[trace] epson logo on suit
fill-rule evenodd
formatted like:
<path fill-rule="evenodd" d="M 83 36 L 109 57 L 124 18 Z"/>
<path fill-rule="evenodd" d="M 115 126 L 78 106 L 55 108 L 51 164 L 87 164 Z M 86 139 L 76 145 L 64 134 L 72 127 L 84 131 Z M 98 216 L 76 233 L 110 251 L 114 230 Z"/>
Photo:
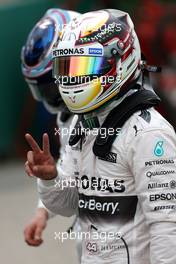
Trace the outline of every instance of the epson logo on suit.
<path fill-rule="evenodd" d="M 100 48 L 89 48 L 89 54 L 92 55 L 102 55 L 102 49 Z"/>
<path fill-rule="evenodd" d="M 161 193 L 157 194 L 154 194 L 150 195 L 150 201 L 155 201 L 162 200 L 160 201 L 165 200 L 176 200 L 176 193 Z"/>

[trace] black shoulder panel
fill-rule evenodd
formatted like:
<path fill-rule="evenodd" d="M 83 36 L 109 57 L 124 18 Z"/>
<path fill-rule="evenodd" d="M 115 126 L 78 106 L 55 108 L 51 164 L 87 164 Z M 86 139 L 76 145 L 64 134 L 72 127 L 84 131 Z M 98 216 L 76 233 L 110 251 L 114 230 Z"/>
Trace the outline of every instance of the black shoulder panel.
<path fill-rule="evenodd" d="M 140 110 L 144 110 L 153 106 L 155 106 L 159 104 L 160 100 L 158 96 L 151 90 L 149 90 L 141 88 L 141 89 L 125 99 L 124 100 L 121 104 L 114 108 L 109 114 L 101 127 L 104 131 L 108 132 L 102 135 L 99 133 L 94 143 L 93 147 L 93 151 L 95 155 L 103 158 L 104 157 L 110 152 L 111 148 L 112 145 L 117 135 L 117 132 L 132 115 L 136 112 Z M 111 128 L 111 133 L 107 133 L 110 131 Z"/>

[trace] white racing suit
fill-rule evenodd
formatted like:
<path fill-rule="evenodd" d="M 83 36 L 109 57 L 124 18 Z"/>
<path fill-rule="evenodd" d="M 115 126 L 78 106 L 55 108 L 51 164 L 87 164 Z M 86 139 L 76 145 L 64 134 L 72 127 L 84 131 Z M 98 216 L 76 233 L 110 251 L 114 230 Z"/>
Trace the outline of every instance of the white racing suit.
<path fill-rule="evenodd" d="M 175 252 L 176 246 L 176 135 L 171 125 L 154 109 L 151 108 L 144 111 L 139 111 L 134 114 L 126 121 L 112 146 L 111 151 L 104 159 L 94 156 L 92 149 L 96 136 L 93 130 L 84 137 L 82 141 L 73 146 L 67 146 L 65 155 L 60 163 L 57 179 L 52 180 L 39 180 L 38 185 L 40 197 L 47 208 L 57 214 L 69 216 L 79 211 L 80 223 L 81 221 L 83 243 L 82 264 L 176 264 L 176 256 Z M 96 111 L 100 126 L 111 109 L 107 107 L 104 111 Z M 71 183 L 63 189 L 60 183 L 64 181 Z M 78 188 L 72 183 L 76 176 L 79 180 L 77 182 Z M 73 125 L 76 121 L 76 116 Z"/>

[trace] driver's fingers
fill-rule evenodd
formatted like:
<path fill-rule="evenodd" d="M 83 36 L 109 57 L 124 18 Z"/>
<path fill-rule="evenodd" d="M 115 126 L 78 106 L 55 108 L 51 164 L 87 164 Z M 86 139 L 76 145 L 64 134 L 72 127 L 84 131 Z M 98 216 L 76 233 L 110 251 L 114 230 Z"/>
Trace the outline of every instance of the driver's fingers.
<path fill-rule="evenodd" d="M 33 151 L 28 151 L 27 154 L 27 160 L 29 163 L 29 164 L 33 165 L 34 163 L 34 155 Z"/>
<path fill-rule="evenodd" d="M 32 246 L 39 246 L 42 242 L 41 238 L 40 240 L 36 240 L 34 236 L 35 236 L 35 233 L 36 227 L 32 226 L 29 226 L 25 228 L 24 233 L 25 242 L 29 245 Z"/>
<path fill-rule="evenodd" d="M 44 229 L 44 226 L 42 225 L 38 225 L 36 228 L 34 237 L 36 240 L 40 240 L 42 237 L 42 233 Z"/>
<path fill-rule="evenodd" d="M 47 133 L 43 134 L 43 148 L 44 154 L 48 155 L 49 153 L 50 155 L 50 147 L 49 138 Z"/>
<path fill-rule="evenodd" d="M 29 176 L 31 177 L 35 175 L 34 174 L 31 167 L 29 165 L 28 160 L 25 164 L 25 171 L 28 175 Z"/>
<path fill-rule="evenodd" d="M 24 237 L 26 242 L 28 243 L 32 242 L 33 239 L 34 241 L 35 226 L 31 225 L 30 225 L 26 227 L 24 231 Z"/>
<path fill-rule="evenodd" d="M 36 247 L 40 246 L 43 242 L 43 240 L 42 239 L 38 240 L 33 239 L 29 239 L 24 241 L 30 246 Z"/>
<path fill-rule="evenodd" d="M 25 137 L 28 143 L 31 147 L 34 152 L 39 153 L 41 150 L 39 146 L 32 136 L 30 134 L 26 134 Z"/>

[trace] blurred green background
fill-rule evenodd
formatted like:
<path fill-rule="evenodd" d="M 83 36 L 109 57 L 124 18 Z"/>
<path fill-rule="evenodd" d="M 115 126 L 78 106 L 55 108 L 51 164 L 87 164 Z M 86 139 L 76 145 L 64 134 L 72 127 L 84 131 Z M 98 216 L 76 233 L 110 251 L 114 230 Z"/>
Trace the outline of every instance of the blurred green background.
<path fill-rule="evenodd" d="M 0 80 L 0 114 L 1 118 L 0 133 L 0 152 L 1 156 L 6 155 L 16 155 L 19 148 L 19 153 L 23 145 L 23 134 L 19 132 L 22 131 L 26 128 L 36 126 L 33 113 L 35 113 L 36 105 L 30 95 L 21 73 L 20 62 L 20 56 L 21 48 L 25 41 L 28 34 L 31 29 L 48 8 L 54 5 L 54 1 L 41 0 L 35 1 L 29 0 L 27 1 L 17 1 L 10 4 L 9 0 L 8 4 L 2 4 L 0 8 L 0 59 L 1 63 Z"/>

